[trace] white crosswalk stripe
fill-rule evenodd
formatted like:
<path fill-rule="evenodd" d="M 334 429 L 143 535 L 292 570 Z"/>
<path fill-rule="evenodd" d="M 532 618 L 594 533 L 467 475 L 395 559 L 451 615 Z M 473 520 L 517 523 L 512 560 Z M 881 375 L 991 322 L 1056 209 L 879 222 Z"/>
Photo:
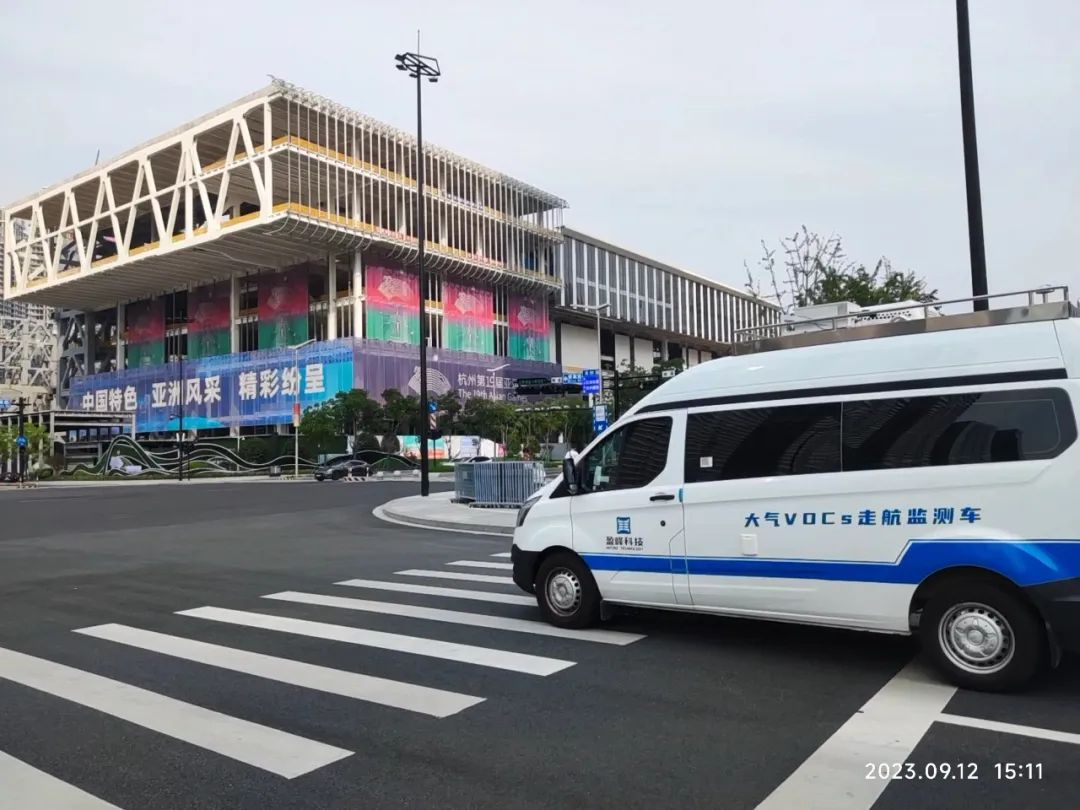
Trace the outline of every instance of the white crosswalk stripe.
<path fill-rule="evenodd" d="M 461 560 L 448 563 L 448 565 L 466 567 L 489 569 L 512 570 L 513 566 L 511 563 L 496 562 L 490 561 L 476 561 Z"/>
<path fill-rule="evenodd" d="M 514 585 L 512 577 L 475 574 L 459 572 L 418 569 L 409 569 L 395 572 L 399 575 L 463 581 L 468 581 Z"/>
<path fill-rule="evenodd" d="M 0 750 L 0 810 L 118 810 L 116 806 L 97 798 L 82 790 L 37 769 L 5 753 Z"/>
<path fill-rule="evenodd" d="M 0 648 L 0 677 L 102 712 L 290 779 L 302 775 L 349 756 L 352 752 L 233 717 L 95 674 L 6 649 Z"/>
<path fill-rule="evenodd" d="M 428 638 L 376 631 L 327 623 L 208 606 L 177 612 L 180 615 L 373 647 L 535 675 L 546 676 L 573 666 L 575 662 L 484 647 L 449 642 Z"/>
<path fill-rule="evenodd" d="M 489 555 L 493 557 L 504 558 L 511 558 L 511 552 L 500 552 Z"/>
<path fill-rule="evenodd" d="M 545 622 L 403 604 L 289 591 L 266 595 L 264 598 L 297 603 L 316 605 L 436 621 L 523 633 L 625 646 L 641 639 L 640 635 L 597 629 L 574 630 L 556 627 Z"/>
<path fill-rule="evenodd" d="M 74 632 L 155 652 L 293 685 L 442 718 L 449 716 L 482 702 L 483 698 L 306 663 L 116 624 L 109 624 L 79 629 Z"/>
<path fill-rule="evenodd" d="M 335 583 L 340 586 L 445 597 L 485 602 L 529 606 L 536 606 L 536 597 L 521 594 L 511 594 L 416 584 L 409 582 L 382 581 L 362 579 L 351 579 Z"/>

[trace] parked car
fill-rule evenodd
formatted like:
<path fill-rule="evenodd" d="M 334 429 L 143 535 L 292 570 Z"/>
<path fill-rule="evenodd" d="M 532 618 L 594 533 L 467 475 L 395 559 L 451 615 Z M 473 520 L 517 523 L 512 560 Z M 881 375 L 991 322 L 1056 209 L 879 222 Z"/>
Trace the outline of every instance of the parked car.
<path fill-rule="evenodd" d="M 486 456 L 476 456 L 476 457 L 461 459 L 457 459 L 454 463 L 465 464 L 472 464 L 477 463 L 488 462 L 492 460 Z"/>
<path fill-rule="evenodd" d="M 365 461 L 347 460 L 321 466 L 315 470 L 314 477 L 316 481 L 337 480 L 350 476 L 360 478 L 366 478 L 370 476 L 370 467 Z"/>

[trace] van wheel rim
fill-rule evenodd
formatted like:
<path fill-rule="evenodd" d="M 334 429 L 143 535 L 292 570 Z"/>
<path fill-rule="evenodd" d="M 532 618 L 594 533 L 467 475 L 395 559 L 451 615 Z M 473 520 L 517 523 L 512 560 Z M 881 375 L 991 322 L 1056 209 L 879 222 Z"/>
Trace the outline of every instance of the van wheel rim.
<path fill-rule="evenodd" d="M 545 590 L 548 604 L 555 613 L 564 616 L 573 615 L 578 609 L 582 600 L 582 587 L 579 579 L 574 572 L 566 568 L 557 568 L 551 572 L 548 578 Z"/>
<path fill-rule="evenodd" d="M 989 675 L 1004 669 L 1011 661 L 1015 652 L 1014 636 L 1011 626 L 1002 614 L 993 608 L 981 603 L 966 602 L 956 605 L 944 614 L 939 624 L 938 633 L 940 646 L 952 664 L 967 672 L 980 675 Z"/>

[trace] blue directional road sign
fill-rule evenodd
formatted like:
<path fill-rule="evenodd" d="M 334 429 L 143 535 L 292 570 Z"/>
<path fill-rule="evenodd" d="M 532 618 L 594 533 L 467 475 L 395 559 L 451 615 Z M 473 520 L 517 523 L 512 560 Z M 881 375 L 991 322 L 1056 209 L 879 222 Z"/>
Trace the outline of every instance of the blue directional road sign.
<path fill-rule="evenodd" d="M 11 401 L 7 399 L 0 399 L 0 410 L 5 410 L 11 407 Z"/>
<path fill-rule="evenodd" d="M 592 394 L 596 395 L 601 393 L 601 378 L 599 369 L 585 369 L 582 374 L 582 389 L 584 394 Z"/>
<path fill-rule="evenodd" d="M 27 437 L 24 435 L 19 435 L 16 439 L 16 443 L 18 447 L 22 448 L 27 446 Z"/>
<path fill-rule="evenodd" d="M 600 404 L 594 406 L 594 417 L 593 422 L 594 432 L 598 434 L 606 430 L 609 424 L 606 405 Z"/>
<path fill-rule="evenodd" d="M 435 413 L 438 407 L 437 402 L 433 400 L 429 400 L 428 404 L 428 408 L 430 413 Z"/>

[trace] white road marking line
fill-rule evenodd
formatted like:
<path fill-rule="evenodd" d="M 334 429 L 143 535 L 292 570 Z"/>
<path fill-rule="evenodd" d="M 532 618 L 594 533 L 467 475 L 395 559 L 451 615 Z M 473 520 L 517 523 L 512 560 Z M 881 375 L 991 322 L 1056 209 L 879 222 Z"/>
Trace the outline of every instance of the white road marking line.
<path fill-rule="evenodd" d="M 576 662 L 413 636 L 375 631 L 333 624 L 207 606 L 177 613 L 181 615 L 361 645 L 542 676 L 546 676 L 572 666 Z"/>
<path fill-rule="evenodd" d="M 410 569 L 396 572 L 397 575 L 401 575 L 453 580 L 482 582 L 500 584 L 514 584 L 512 577 L 486 575 L 418 569 Z"/>
<path fill-rule="evenodd" d="M 511 552 L 501 552 L 495 553 L 489 556 L 500 558 L 511 558 Z"/>
<path fill-rule="evenodd" d="M 531 596 L 423 585 L 406 582 L 402 583 L 361 579 L 351 579 L 335 583 L 341 586 L 438 596 L 496 603 L 535 606 L 537 600 Z"/>
<path fill-rule="evenodd" d="M 920 663 L 909 663 L 826 741 L 759 805 L 757 810 L 789 810 L 795 806 L 803 810 L 869 810 L 889 784 L 890 780 L 866 779 L 868 763 L 903 763 L 956 692 L 956 688 L 933 680 L 924 671 Z"/>
<path fill-rule="evenodd" d="M 483 698 L 301 662 L 116 624 L 108 624 L 80 629 L 74 632 L 176 657 L 297 686 L 442 718 L 449 716 L 482 702 Z"/>
<path fill-rule="evenodd" d="M 119 810 L 117 807 L 0 751 L 0 810 L 107 810 Z"/>
<path fill-rule="evenodd" d="M 461 560 L 448 563 L 446 565 L 487 569 L 512 570 L 513 566 L 511 563 L 496 562 L 490 561 L 476 561 Z"/>
<path fill-rule="evenodd" d="M 939 722 L 968 727 L 1017 735 L 1039 738 L 1054 741 L 1080 745 L 1080 734 L 1064 732 L 1056 730 L 1022 725 L 944 713 L 937 718 Z"/>
<path fill-rule="evenodd" d="M 0 677 L 107 714 L 290 779 L 307 773 L 349 756 L 352 752 L 220 713 L 88 672 L 9 650 L 0 648 Z"/>
<path fill-rule="evenodd" d="M 624 646 L 642 639 L 642 635 L 599 629 L 578 630 L 559 628 L 542 621 L 503 617 L 403 604 L 298 592 L 288 591 L 267 595 L 263 598 L 391 615 L 538 635 Z"/>

